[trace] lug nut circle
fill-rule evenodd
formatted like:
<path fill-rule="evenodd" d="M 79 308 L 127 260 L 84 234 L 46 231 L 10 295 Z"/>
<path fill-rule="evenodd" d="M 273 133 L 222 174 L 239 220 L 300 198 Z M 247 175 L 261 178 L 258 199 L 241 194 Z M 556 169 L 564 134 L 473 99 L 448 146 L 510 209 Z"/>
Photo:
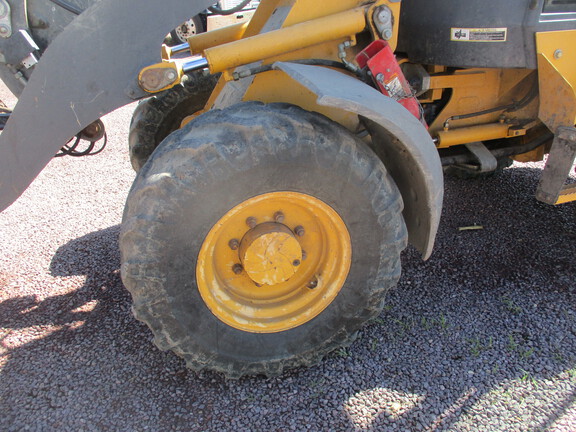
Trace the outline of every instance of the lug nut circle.
<path fill-rule="evenodd" d="M 196 277 L 200 294 L 206 305 L 218 319 L 237 329 L 255 333 L 272 333 L 296 327 L 314 318 L 335 299 L 347 277 L 351 260 L 351 243 L 347 227 L 337 213 L 322 201 L 309 195 L 293 192 L 273 192 L 250 198 L 228 211 L 216 221 L 203 242 L 196 264 Z"/>

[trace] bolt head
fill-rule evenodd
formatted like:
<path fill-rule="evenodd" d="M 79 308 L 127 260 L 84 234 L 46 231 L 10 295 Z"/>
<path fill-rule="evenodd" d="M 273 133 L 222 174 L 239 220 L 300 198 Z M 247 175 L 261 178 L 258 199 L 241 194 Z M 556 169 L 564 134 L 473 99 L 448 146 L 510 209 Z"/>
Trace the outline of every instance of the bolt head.
<path fill-rule="evenodd" d="M 257 219 L 254 217 L 249 217 L 246 219 L 246 223 L 251 229 L 255 227 L 256 227 L 257 223 Z"/>
<path fill-rule="evenodd" d="M 304 227 L 299 225 L 294 229 L 294 233 L 298 236 L 301 237 L 305 235 L 305 231 Z"/>
<path fill-rule="evenodd" d="M 559 59 L 562 58 L 563 54 L 563 51 L 561 49 L 557 49 L 554 53 L 554 57 L 555 59 Z"/>
<path fill-rule="evenodd" d="M 243 271 L 243 266 L 240 264 L 234 264 L 232 268 L 232 271 L 237 275 L 241 274 Z"/>
<path fill-rule="evenodd" d="M 236 239 L 231 239 L 228 244 L 231 250 L 237 250 L 239 247 L 239 241 Z"/>
<path fill-rule="evenodd" d="M 392 13 L 390 9 L 386 7 L 381 7 L 379 11 L 377 13 L 377 18 L 382 24 L 386 24 L 390 22 L 392 18 Z"/>
<path fill-rule="evenodd" d="M 302 260 L 306 260 L 307 256 L 307 252 L 304 250 L 302 250 Z"/>
<path fill-rule="evenodd" d="M 274 217 L 275 222 L 279 223 L 283 223 L 285 219 L 285 216 L 283 212 L 279 211 L 275 213 L 273 217 Z"/>
<path fill-rule="evenodd" d="M 315 289 L 316 288 L 318 284 L 318 280 L 317 279 L 313 279 L 307 283 L 307 288 L 311 289 Z"/>
<path fill-rule="evenodd" d="M 295 267 L 299 266 L 301 263 L 301 261 L 297 259 L 293 261 L 292 265 Z"/>

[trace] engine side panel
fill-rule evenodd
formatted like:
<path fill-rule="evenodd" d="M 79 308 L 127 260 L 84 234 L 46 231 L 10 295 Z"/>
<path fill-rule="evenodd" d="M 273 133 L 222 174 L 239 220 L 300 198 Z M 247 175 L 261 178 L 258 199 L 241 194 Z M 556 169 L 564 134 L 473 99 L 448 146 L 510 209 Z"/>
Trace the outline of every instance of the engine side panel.
<path fill-rule="evenodd" d="M 407 0 L 402 2 L 398 50 L 407 53 L 411 61 L 426 64 L 432 64 L 456 67 L 522 68 L 537 69 L 537 60 L 535 38 L 536 32 L 576 29 L 576 0 L 443 0 L 439 1 L 423 0 Z M 562 7 L 552 7 L 555 2 Z"/>

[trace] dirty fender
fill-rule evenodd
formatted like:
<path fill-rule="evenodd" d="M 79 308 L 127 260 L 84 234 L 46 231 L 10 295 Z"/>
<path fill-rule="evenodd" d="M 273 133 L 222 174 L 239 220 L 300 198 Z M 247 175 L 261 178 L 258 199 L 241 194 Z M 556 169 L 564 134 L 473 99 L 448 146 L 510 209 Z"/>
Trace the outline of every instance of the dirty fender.
<path fill-rule="evenodd" d="M 46 50 L 24 90 L 5 129 L 0 136 L 0 211 L 7 207 L 19 197 L 60 148 L 72 137 L 86 126 L 102 116 L 145 95 L 137 87 L 136 78 L 141 68 L 160 61 L 160 47 L 165 35 L 185 19 L 195 15 L 212 4 L 214 0 L 101 0 L 74 20 L 55 40 Z"/>
<path fill-rule="evenodd" d="M 403 215 L 408 229 L 410 243 L 420 251 L 426 260 L 431 254 L 441 215 L 444 188 L 442 166 L 437 150 L 425 127 L 400 104 L 358 80 L 333 70 L 312 66 L 278 62 L 273 67 L 281 70 L 316 94 L 318 104 L 345 110 L 359 115 L 372 135 L 373 149 L 381 159 L 400 190 L 404 203 Z"/>

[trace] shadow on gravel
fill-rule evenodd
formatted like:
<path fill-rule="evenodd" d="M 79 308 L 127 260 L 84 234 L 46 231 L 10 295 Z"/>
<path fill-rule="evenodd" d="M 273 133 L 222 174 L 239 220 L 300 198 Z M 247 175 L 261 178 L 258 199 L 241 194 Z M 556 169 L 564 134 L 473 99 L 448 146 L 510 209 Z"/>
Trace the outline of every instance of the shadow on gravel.
<path fill-rule="evenodd" d="M 45 325 L 54 326 L 68 326 L 98 317 L 103 304 L 102 300 L 120 301 L 127 299 L 126 295 L 113 288 L 121 285 L 118 274 L 119 264 L 119 256 L 116 245 L 119 227 L 113 227 L 108 229 L 90 234 L 72 241 L 58 249 L 50 265 L 50 272 L 52 276 L 66 278 L 76 276 L 86 276 L 85 284 L 79 289 L 64 295 L 52 296 L 40 302 L 36 296 L 17 297 L 9 299 L 0 304 L 0 326 L 14 329 Z M 55 285 L 59 283 L 58 279 L 54 281 Z M 93 309 L 92 304 L 98 304 Z"/>
<path fill-rule="evenodd" d="M 513 430 L 541 431 L 556 427 L 566 430 L 576 430 L 576 223 L 576 203 L 554 208 L 537 202 L 533 196 L 541 170 L 526 168 L 513 168 L 489 179 L 477 180 L 446 179 L 445 207 L 434 255 L 428 262 L 422 263 L 414 249 L 406 251 L 403 258 L 403 274 L 400 284 L 389 297 L 388 304 L 378 321 L 364 330 L 362 339 L 352 347 L 353 357 L 362 359 L 363 364 L 376 363 L 382 380 L 352 392 L 346 404 L 354 428 L 382 430 Z M 358 398 L 370 401 L 373 394 L 388 393 L 392 390 L 398 397 L 378 406 L 368 422 L 352 408 Z M 483 226 L 479 231 L 460 231 L 460 227 Z"/>
<path fill-rule="evenodd" d="M 567 431 L 576 424 L 576 261 L 576 205 L 552 208 L 537 203 L 532 196 L 539 170 L 515 167 L 491 179 L 466 181 L 447 179 L 445 209 L 435 253 L 425 264 L 412 249 L 403 254 L 404 274 L 380 318 L 364 328 L 359 339 L 348 348 L 339 350 L 314 368 L 293 370 L 278 378 L 251 377 L 231 382 L 214 373 L 190 373 L 176 356 L 154 349 L 148 329 L 132 318 L 129 297 L 119 278 L 118 226 L 81 237 L 59 248 L 50 266 L 54 285 L 75 277 L 86 277 L 76 291 L 39 302 L 33 297 L 10 299 L 0 305 L 1 326 L 14 330 L 34 328 L 30 340 L 2 355 L 8 359 L 0 374 L 0 429 L 16 431 L 27 426 L 36 430 L 281 430 L 376 430 L 380 431 L 455 430 L 544 430 L 567 423 Z M 482 231 L 459 231 L 460 226 L 483 225 Z"/>

